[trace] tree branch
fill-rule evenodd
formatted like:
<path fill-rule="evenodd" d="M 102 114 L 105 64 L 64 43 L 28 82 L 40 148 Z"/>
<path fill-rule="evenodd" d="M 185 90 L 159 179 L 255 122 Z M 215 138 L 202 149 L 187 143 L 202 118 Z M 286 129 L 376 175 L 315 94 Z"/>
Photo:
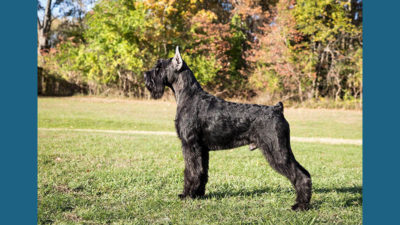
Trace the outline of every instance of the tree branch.
<path fill-rule="evenodd" d="M 42 29 L 43 26 L 40 21 L 39 17 L 37 17 L 38 28 L 41 29 Z"/>

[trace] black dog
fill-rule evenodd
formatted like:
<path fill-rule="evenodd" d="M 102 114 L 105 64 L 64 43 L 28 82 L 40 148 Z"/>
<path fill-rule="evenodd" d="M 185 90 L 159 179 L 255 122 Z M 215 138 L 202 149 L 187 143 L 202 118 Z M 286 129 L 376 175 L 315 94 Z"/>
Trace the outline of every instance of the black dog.
<path fill-rule="evenodd" d="M 260 148 L 265 157 L 273 168 L 291 181 L 297 193 L 296 204 L 292 206 L 293 210 L 308 210 L 311 197 L 311 176 L 296 160 L 291 150 L 289 125 L 283 114 L 283 105 L 280 101 L 276 106 L 267 106 L 252 104 L 242 104 L 224 101 L 204 91 L 195 78 L 192 72 L 181 57 L 177 46 L 175 57 L 168 59 L 160 59 L 152 70 L 145 72 L 145 84 L 154 99 L 161 98 L 166 85 L 174 92 L 177 104 L 177 110 L 175 124 L 177 133 L 182 143 L 182 148 L 185 164 L 183 193 L 178 196 L 182 198 L 189 197 L 194 198 L 204 196 L 208 175 L 209 151 L 233 148 L 249 144 L 251 150 Z"/>

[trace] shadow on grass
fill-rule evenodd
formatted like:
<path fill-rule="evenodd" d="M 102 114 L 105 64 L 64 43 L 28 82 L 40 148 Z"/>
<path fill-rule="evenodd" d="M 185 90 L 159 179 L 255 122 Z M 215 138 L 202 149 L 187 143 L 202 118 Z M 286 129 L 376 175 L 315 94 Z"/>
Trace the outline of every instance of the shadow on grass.
<path fill-rule="evenodd" d="M 362 194 L 362 187 L 360 186 L 355 186 L 351 187 L 341 187 L 337 188 L 333 187 L 334 188 L 317 188 L 313 190 L 313 192 L 318 193 L 325 193 L 334 192 L 343 193 L 358 194 Z"/>
<path fill-rule="evenodd" d="M 277 193 L 294 192 L 294 188 L 293 190 L 286 189 L 276 188 L 265 187 L 265 188 L 256 189 L 252 190 L 244 190 L 246 189 L 236 190 L 230 189 L 223 191 L 212 192 L 205 196 L 205 198 L 217 198 L 217 199 L 236 196 L 256 196 L 265 193 L 272 192 Z M 336 192 L 340 193 L 361 194 L 362 192 L 362 187 L 360 186 L 355 186 L 353 187 L 343 187 L 321 188 L 315 188 L 313 189 L 313 193 L 325 193 Z"/>
<path fill-rule="evenodd" d="M 337 202 L 339 206 L 344 207 L 352 207 L 362 206 L 362 187 L 360 186 L 354 186 L 352 187 L 329 188 L 317 188 L 312 192 L 317 193 L 325 194 L 333 192 L 342 193 L 346 193 L 355 195 L 356 196 L 347 197 L 344 199 L 338 199 Z M 317 201 L 312 201 L 311 206 L 313 209 L 317 209 L 321 207 L 324 204 L 326 204 L 326 201 L 322 200 L 315 200 Z"/>
<path fill-rule="evenodd" d="M 268 188 L 270 187 L 266 187 L 266 188 L 255 189 L 251 190 L 247 190 L 243 189 L 239 190 L 228 189 L 223 191 L 212 192 L 204 196 L 205 199 L 210 199 L 212 198 L 217 199 L 221 199 L 229 197 L 243 196 L 246 197 L 257 196 L 265 193 L 274 192 L 287 192 L 287 190 Z"/>
<path fill-rule="evenodd" d="M 236 190 L 230 189 L 222 191 L 212 192 L 204 196 L 204 199 L 220 199 L 238 196 L 249 197 L 257 196 L 266 193 L 274 192 L 275 193 L 287 193 L 292 192 L 294 195 L 294 190 L 288 189 L 274 188 L 267 187 L 258 189 L 250 190 L 244 190 L 246 189 Z M 332 192 L 354 194 L 360 194 L 360 196 L 353 196 L 350 198 L 342 200 L 337 201 L 344 201 L 342 206 L 347 207 L 358 205 L 362 205 L 362 186 L 354 186 L 352 187 L 343 187 L 321 188 L 317 188 L 313 189 L 313 193 L 324 194 L 330 193 Z M 325 203 L 325 201 L 315 201 L 311 200 L 311 209 L 319 209 L 321 205 Z"/>

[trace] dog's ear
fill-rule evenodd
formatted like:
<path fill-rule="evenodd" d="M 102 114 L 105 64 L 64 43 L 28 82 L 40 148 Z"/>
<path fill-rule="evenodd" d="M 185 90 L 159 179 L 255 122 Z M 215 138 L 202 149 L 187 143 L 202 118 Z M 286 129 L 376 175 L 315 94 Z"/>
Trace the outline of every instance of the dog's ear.
<path fill-rule="evenodd" d="M 178 71 L 182 68 L 183 64 L 183 61 L 179 52 L 179 46 L 176 46 L 176 51 L 175 55 L 172 60 L 172 62 L 174 66 L 176 71 Z"/>

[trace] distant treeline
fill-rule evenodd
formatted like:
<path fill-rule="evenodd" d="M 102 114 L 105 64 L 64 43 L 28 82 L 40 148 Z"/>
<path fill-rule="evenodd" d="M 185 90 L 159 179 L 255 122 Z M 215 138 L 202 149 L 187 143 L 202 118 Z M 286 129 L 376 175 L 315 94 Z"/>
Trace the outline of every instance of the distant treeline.
<path fill-rule="evenodd" d="M 250 98 L 263 95 L 272 100 L 279 99 L 302 102 L 312 99 L 362 100 L 362 1 L 358 0 L 341 1 L 335 0 L 242 0 L 236 1 L 222 0 L 98 0 L 90 10 L 84 11 L 86 0 L 55 1 L 79 7 L 52 20 L 51 29 L 45 34 L 45 19 L 42 20 L 41 40 L 46 39 L 40 43 L 38 65 L 48 74 L 65 80 L 82 93 L 96 94 L 115 93 L 127 96 L 142 97 L 146 95 L 143 80 L 143 72 L 149 69 L 158 58 L 172 57 L 176 45 L 179 45 L 184 59 L 206 90 L 228 97 Z M 44 6 L 39 5 L 38 10 L 44 10 Z"/>

